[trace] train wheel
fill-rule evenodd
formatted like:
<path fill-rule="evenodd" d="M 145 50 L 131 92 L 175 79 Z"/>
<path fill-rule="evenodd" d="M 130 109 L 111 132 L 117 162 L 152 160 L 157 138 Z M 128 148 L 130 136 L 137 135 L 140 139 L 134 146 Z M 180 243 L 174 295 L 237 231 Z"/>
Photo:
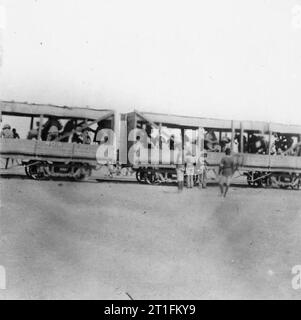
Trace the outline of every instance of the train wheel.
<path fill-rule="evenodd" d="M 125 167 L 120 170 L 120 174 L 123 176 L 128 176 L 129 174 L 128 168 Z"/>
<path fill-rule="evenodd" d="M 25 172 L 27 177 L 31 178 L 31 176 L 28 168 L 30 167 L 26 166 L 25 167 Z"/>
<path fill-rule="evenodd" d="M 160 184 L 165 181 L 163 180 L 162 179 L 162 174 L 158 171 L 154 173 L 154 180 L 153 184 L 159 185 Z"/>
<path fill-rule="evenodd" d="M 151 173 L 147 171 L 144 169 L 139 169 L 136 173 L 136 178 L 139 183 L 143 183 L 152 184 L 152 180 Z"/>
<path fill-rule="evenodd" d="M 144 175 L 143 171 L 139 169 L 140 170 L 136 171 L 136 179 L 139 183 L 143 183 L 144 181 Z"/>
<path fill-rule="evenodd" d="M 145 180 L 147 184 L 155 184 L 156 179 L 156 175 L 155 172 L 151 171 L 147 171 L 146 173 L 145 171 Z"/>
<path fill-rule="evenodd" d="M 264 189 L 265 188 L 268 186 L 268 182 L 266 178 L 263 178 L 261 181 L 261 185 Z"/>
<path fill-rule="evenodd" d="M 281 173 L 278 177 L 278 180 L 280 188 L 285 189 L 293 188 L 293 179 L 294 181 L 293 175 L 285 173 Z"/>
<path fill-rule="evenodd" d="M 83 168 L 77 168 L 74 173 L 73 177 L 75 181 L 81 181 L 85 180 L 86 176 L 82 169 Z"/>
<path fill-rule="evenodd" d="M 301 187 L 301 177 L 299 175 L 295 174 L 293 174 L 292 177 L 292 182 L 291 186 L 293 190 L 299 190 Z"/>
<path fill-rule="evenodd" d="M 250 172 L 248 175 L 247 179 L 248 185 L 252 187 L 257 188 L 261 186 L 262 186 L 262 182 L 260 178 L 259 180 L 260 174 L 261 173 L 255 172 L 256 173 Z"/>
<path fill-rule="evenodd" d="M 272 178 L 272 186 L 276 188 L 287 189 L 291 188 L 294 189 L 294 179 L 292 175 L 285 173 L 276 173 L 278 174 L 273 174 Z"/>
<path fill-rule="evenodd" d="M 140 183 L 155 184 L 157 180 L 157 176 L 155 172 L 151 170 L 138 169 L 138 171 L 136 171 L 136 180 Z"/>
<path fill-rule="evenodd" d="M 270 186 L 271 186 L 271 181 L 270 174 L 267 172 L 263 173 L 264 177 L 261 179 L 262 187 L 266 188 Z"/>
<path fill-rule="evenodd" d="M 253 173 L 252 172 L 248 172 L 247 177 L 247 182 L 249 186 L 253 187 Z"/>
<path fill-rule="evenodd" d="M 263 186 L 263 182 L 264 178 L 261 178 L 262 174 L 261 172 L 256 172 L 255 175 L 254 187 L 257 188 L 261 187 Z"/>
<path fill-rule="evenodd" d="M 253 187 L 253 183 L 251 179 L 248 177 L 247 180 L 249 186 L 252 187 Z"/>
<path fill-rule="evenodd" d="M 92 171 L 90 166 L 81 166 L 81 167 L 76 168 L 73 176 L 76 181 L 83 181 L 87 179 L 91 174 Z"/>
<path fill-rule="evenodd" d="M 293 186 L 293 190 L 300 190 L 301 188 L 301 177 L 299 177 L 297 183 L 296 182 Z"/>
<path fill-rule="evenodd" d="M 44 179 L 50 179 L 51 177 L 51 165 L 47 164 L 48 165 L 44 166 L 43 171 L 44 169 Z"/>
<path fill-rule="evenodd" d="M 42 164 L 41 163 L 38 163 L 34 164 L 30 164 L 25 167 L 25 169 L 26 175 L 35 180 L 39 180 L 43 178 L 44 178 L 44 169 Z"/>

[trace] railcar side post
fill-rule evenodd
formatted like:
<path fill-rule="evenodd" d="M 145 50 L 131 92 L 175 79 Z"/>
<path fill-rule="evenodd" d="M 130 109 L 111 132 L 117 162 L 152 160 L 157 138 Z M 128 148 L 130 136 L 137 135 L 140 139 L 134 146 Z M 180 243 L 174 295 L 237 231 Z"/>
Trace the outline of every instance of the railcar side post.
<path fill-rule="evenodd" d="M 241 120 L 240 125 L 240 152 L 243 153 L 244 151 L 244 138 L 243 134 L 244 134 L 243 122 Z"/>
<path fill-rule="evenodd" d="M 162 164 L 162 135 L 161 137 L 162 129 L 162 123 L 160 123 L 159 126 L 159 164 Z"/>
<path fill-rule="evenodd" d="M 120 117 L 118 117 L 117 112 L 114 111 L 113 120 L 113 125 L 114 137 L 115 155 L 115 162 L 119 161 L 118 150 L 120 150 L 120 142 L 118 137 L 120 137 L 120 125 L 119 120 L 120 122 Z"/>
<path fill-rule="evenodd" d="M 137 120 L 136 113 L 134 112 L 127 114 L 127 120 L 126 118 L 127 124 L 127 140 L 129 137 L 129 133 L 130 135 L 131 130 L 135 129 L 137 126 Z M 128 158 L 129 152 L 129 151 L 131 148 L 135 143 L 135 141 L 129 141 L 128 139 L 127 148 L 127 158 L 129 162 L 129 156 Z"/>
<path fill-rule="evenodd" d="M 268 157 L 269 169 L 271 166 L 271 156 L 272 140 L 272 132 L 271 123 L 268 124 L 269 136 L 268 152 Z"/>
<path fill-rule="evenodd" d="M 232 119 L 231 124 L 231 151 L 233 152 L 234 145 L 235 131 L 234 125 L 234 121 Z"/>
<path fill-rule="evenodd" d="M 184 151 L 184 147 L 185 141 L 184 143 L 185 135 L 184 130 L 185 129 L 181 128 L 181 133 L 182 151 L 181 149 L 182 155 L 182 163 L 185 164 L 185 158 Z"/>
<path fill-rule="evenodd" d="M 127 114 L 121 114 L 120 117 L 120 130 L 118 135 L 115 136 L 119 137 L 119 160 L 121 164 L 128 164 L 128 133 Z"/>
<path fill-rule="evenodd" d="M 269 157 L 271 154 L 271 150 L 272 146 L 271 141 L 272 143 L 272 136 L 271 123 L 269 123 L 268 127 L 269 133 L 269 137 L 268 152 Z"/>
<path fill-rule="evenodd" d="M 41 140 L 41 135 L 42 131 L 43 121 L 44 116 L 42 115 L 40 115 L 40 122 L 38 132 L 38 140 Z"/>
<path fill-rule="evenodd" d="M 203 129 L 204 128 L 200 127 L 198 129 L 197 151 L 197 160 L 200 156 L 200 153 L 203 152 L 204 148 L 204 138 Z"/>
<path fill-rule="evenodd" d="M 30 123 L 30 130 L 34 129 L 33 128 L 34 118 L 32 115 Z"/>

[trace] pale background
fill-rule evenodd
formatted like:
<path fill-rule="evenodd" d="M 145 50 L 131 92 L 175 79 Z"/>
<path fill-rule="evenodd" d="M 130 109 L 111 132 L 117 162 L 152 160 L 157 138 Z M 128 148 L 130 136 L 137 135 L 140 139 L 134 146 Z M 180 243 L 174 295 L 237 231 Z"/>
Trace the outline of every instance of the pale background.
<path fill-rule="evenodd" d="M 301 0 L 220 0 L 196 1 L 154 0 L 150 1 L 132 0 L 0 0 L 0 99 L 74 106 L 90 106 L 96 108 L 111 108 L 121 112 L 130 111 L 134 108 L 147 111 L 229 119 L 274 121 L 291 124 L 301 124 Z"/>

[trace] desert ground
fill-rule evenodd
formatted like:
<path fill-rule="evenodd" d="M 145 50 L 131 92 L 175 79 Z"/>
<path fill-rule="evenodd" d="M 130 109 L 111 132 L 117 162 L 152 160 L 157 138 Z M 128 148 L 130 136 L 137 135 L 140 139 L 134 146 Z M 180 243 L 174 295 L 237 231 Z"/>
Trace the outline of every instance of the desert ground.
<path fill-rule="evenodd" d="M 159 186 L 141 185 L 132 182 L 102 181 L 92 180 L 85 182 L 57 181 L 34 181 L 18 175 L 1 175 L 0 264 L 6 268 L 7 290 L 0 290 L 0 299 L 131 299 L 223 299 L 301 299 L 301 290 L 292 289 L 292 267 L 301 264 L 301 192 L 288 190 L 254 189 L 239 185 L 232 186 L 226 199 L 219 197 L 217 185 L 210 185 L 204 191 L 196 188 L 178 193 L 176 186 Z"/>

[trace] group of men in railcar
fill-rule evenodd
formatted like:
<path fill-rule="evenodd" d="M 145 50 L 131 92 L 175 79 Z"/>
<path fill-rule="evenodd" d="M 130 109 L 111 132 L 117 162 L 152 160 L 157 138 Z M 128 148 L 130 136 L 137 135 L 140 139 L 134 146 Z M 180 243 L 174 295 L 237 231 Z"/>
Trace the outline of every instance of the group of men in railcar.
<path fill-rule="evenodd" d="M 243 153 L 262 154 L 269 154 L 269 135 L 258 135 L 251 132 L 248 136 L 244 135 L 243 138 Z M 275 133 L 271 136 L 271 140 L 270 155 L 278 155 L 285 154 L 288 150 L 292 149 L 291 155 L 300 155 L 300 149 L 296 154 L 293 147 L 296 143 L 291 135 L 287 134 Z M 219 152 L 225 152 L 226 149 L 231 147 L 231 139 L 227 135 L 223 135 L 219 140 L 213 130 L 208 130 L 205 135 L 205 149 L 210 151 Z M 241 151 L 241 134 L 236 134 L 234 138 L 233 143 L 232 149 L 235 154 Z"/>
<path fill-rule="evenodd" d="M 15 128 L 11 129 L 11 126 L 8 124 L 4 124 L 1 132 L 0 137 L 6 139 L 19 139 L 20 137 Z M 9 158 L 7 158 L 6 161 L 5 165 L 5 169 L 9 168 L 8 167 L 9 162 Z M 14 161 L 12 158 L 12 165 Z"/>
<path fill-rule="evenodd" d="M 41 131 L 40 126 L 40 122 L 36 122 L 36 128 L 32 129 L 28 132 L 27 139 L 38 139 L 39 131 L 40 130 L 41 132 L 41 140 L 46 141 L 57 141 L 73 143 L 90 144 L 93 142 L 99 142 L 98 136 L 97 136 L 102 127 L 101 122 L 99 122 L 97 128 L 94 130 L 87 126 L 85 121 L 80 122 L 74 119 L 70 119 L 63 126 L 61 122 L 57 117 L 50 116 L 46 122 L 42 126 Z M 94 137 L 93 141 L 91 137 L 94 133 Z"/>

